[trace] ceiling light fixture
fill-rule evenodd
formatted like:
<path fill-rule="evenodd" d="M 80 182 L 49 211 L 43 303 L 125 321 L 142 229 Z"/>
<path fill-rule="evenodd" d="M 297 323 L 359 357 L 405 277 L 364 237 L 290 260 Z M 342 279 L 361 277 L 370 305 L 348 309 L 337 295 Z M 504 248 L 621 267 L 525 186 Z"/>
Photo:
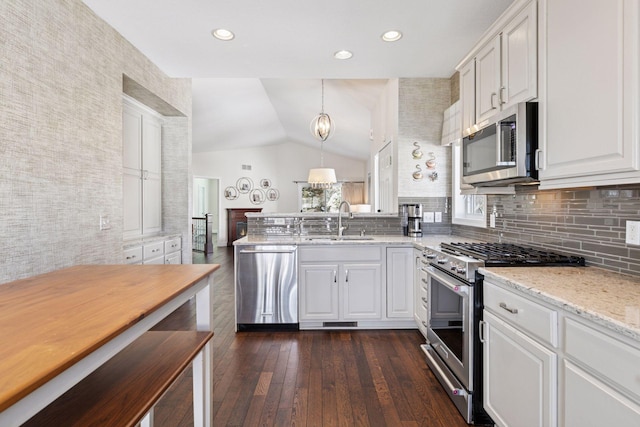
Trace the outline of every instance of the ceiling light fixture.
<path fill-rule="evenodd" d="M 339 50 L 334 53 L 334 58 L 337 59 L 343 60 L 350 59 L 353 55 L 354 54 L 350 51 L 346 50 Z"/>
<path fill-rule="evenodd" d="M 399 31 L 395 30 L 390 30 L 383 33 L 381 37 L 383 41 L 389 42 L 393 42 L 398 40 L 402 38 L 403 34 Z"/>
<path fill-rule="evenodd" d="M 335 170 L 331 168 L 324 168 L 323 163 L 323 147 L 324 141 L 328 139 L 331 135 L 334 125 L 329 115 L 324 112 L 324 79 L 321 80 L 322 90 L 322 101 L 320 114 L 311 121 L 311 132 L 313 136 L 321 141 L 320 163 L 320 167 L 310 169 L 307 182 L 314 188 L 328 188 L 337 183 Z"/>
<path fill-rule="evenodd" d="M 231 31 L 226 29 L 220 28 L 216 29 L 214 29 L 211 33 L 214 37 L 220 40 L 225 41 L 229 41 L 234 39 L 235 38 L 235 34 Z"/>
<path fill-rule="evenodd" d="M 310 130 L 313 136 L 317 139 L 321 141 L 325 141 L 330 137 L 331 133 L 334 129 L 334 125 L 329 115 L 324 112 L 324 81 L 322 78 L 321 82 L 322 88 L 321 108 L 321 112 L 317 116 L 312 119 L 310 126 Z"/>

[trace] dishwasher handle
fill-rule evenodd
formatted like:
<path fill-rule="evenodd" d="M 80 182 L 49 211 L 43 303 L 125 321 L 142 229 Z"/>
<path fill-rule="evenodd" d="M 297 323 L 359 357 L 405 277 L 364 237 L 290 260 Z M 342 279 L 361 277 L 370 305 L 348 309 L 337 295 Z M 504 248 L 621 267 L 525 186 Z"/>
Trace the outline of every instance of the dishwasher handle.
<path fill-rule="evenodd" d="M 238 252 L 241 254 L 269 254 L 288 253 L 295 253 L 295 249 L 289 249 L 273 250 L 247 249 L 243 249 Z"/>

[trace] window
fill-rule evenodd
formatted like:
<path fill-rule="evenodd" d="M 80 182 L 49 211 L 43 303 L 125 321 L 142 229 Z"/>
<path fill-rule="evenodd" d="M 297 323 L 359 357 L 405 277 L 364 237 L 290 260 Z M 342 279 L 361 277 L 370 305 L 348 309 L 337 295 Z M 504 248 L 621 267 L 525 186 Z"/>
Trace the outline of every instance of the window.
<path fill-rule="evenodd" d="M 472 194 L 462 194 L 461 189 L 461 154 L 460 141 L 453 143 L 452 146 L 452 224 L 458 224 L 486 228 L 486 213 L 487 199 L 486 195 Z"/>
<path fill-rule="evenodd" d="M 342 199 L 342 188 L 340 184 L 332 186 L 326 189 L 320 188 L 314 188 L 306 183 L 298 183 L 299 205 L 299 212 L 337 212 Z"/>

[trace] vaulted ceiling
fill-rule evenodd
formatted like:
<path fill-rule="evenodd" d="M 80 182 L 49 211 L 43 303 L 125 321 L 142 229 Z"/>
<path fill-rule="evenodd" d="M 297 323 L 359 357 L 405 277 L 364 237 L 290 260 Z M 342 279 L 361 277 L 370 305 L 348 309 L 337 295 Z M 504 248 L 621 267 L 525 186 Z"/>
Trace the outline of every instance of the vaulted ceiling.
<path fill-rule="evenodd" d="M 309 131 L 310 120 L 321 111 L 321 79 L 325 79 L 324 109 L 336 123 L 335 135 L 325 144 L 325 149 L 364 160 L 369 156 L 370 114 L 388 78 L 405 77 L 451 77 L 455 66 L 496 18 L 511 4 L 513 0 L 333 0 L 317 1 L 295 0 L 82 0 L 98 15 L 118 31 L 170 77 L 193 77 L 193 151 L 197 152 L 275 144 L 288 141 L 317 146 Z M 221 41 L 212 37 L 211 30 L 224 27 L 235 33 L 233 41 Z M 390 29 L 402 31 L 403 37 L 395 42 L 381 41 L 381 34 Z M 333 53 L 342 49 L 353 51 L 353 58 L 346 60 L 334 59 Z"/>

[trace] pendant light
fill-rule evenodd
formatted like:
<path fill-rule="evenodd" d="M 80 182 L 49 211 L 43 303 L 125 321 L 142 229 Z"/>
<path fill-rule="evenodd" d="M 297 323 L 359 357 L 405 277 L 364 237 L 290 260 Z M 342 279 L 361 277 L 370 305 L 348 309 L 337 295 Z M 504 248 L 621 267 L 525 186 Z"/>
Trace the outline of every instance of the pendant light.
<path fill-rule="evenodd" d="M 324 141 L 330 137 L 334 127 L 333 123 L 329 115 L 324 112 L 324 80 L 322 80 L 322 106 L 320 114 L 311 121 L 311 132 L 313 136 L 321 142 L 320 167 L 310 169 L 307 182 L 311 185 L 312 188 L 328 188 L 337 183 L 335 171 L 333 168 L 324 168 L 323 163 L 323 147 Z"/>

